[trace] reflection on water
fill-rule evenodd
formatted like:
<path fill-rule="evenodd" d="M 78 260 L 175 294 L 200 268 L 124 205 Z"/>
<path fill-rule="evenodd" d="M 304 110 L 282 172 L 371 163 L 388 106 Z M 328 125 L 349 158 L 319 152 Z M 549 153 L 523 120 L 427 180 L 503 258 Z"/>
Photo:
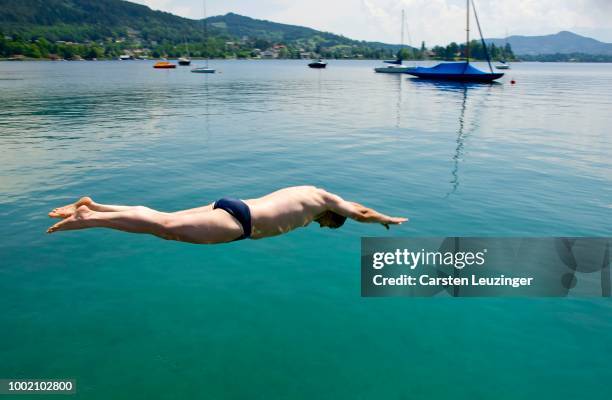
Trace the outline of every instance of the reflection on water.
<path fill-rule="evenodd" d="M 435 81 L 410 78 L 411 82 L 416 85 L 426 86 L 432 87 L 444 93 L 451 98 L 460 98 L 459 102 L 455 103 L 458 109 L 458 127 L 456 133 L 456 146 L 452 155 L 451 184 L 451 188 L 448 192 L 445 197 L 449 196 L 457 191 L 460 183 L 459 176 L 459 169 L 465 153 L 465 143 L 472 132 L 477 131 L 480 126 L 481 111 L 485 110 L 486 106 L 486 101 L 490 98 L 492 91 L 501 88 L 501 84 L 498 82 L 484 84 L 480 83 L 471 83 L 447 81 Z M 477 102 L 469 105 L 473 108 L 469 121 L 466 121 L 466 113 L 468 106 L 468 92 L 473 91 Z M 448 107 L 445 111 L 451 115 L 456 113 L 453 107 Z M 398 110 L 401 103 L 401 91 L 398 103 Z"/>
<path fill-rule="evenodd" d="M 467 135 L 464 131 L 465 127 L 465 114 L 467 102 L 467 94 L 468 90 L 467 86 L 464 86 L 463 91 L 463 98 L 461 106 L 461 113 L 459 119 L 459 129 L 457 135 L 457 145 L 455 153 L 453 156 L 454 165 L 451 173 L 452 173 L 453 178 L 451 181 L 452 187 L 451 191 L 447 193 L 447 197 L 448 196 L 456 191 L 459 185 L 459 163 L 460 159 L 463 155 L 463 149 L 465 140 Z"/>

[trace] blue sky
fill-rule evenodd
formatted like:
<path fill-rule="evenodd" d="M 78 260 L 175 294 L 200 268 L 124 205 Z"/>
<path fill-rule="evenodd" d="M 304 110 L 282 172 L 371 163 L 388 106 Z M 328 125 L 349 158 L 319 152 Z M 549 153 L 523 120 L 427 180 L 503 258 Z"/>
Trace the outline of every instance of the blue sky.
<path fill-rule="evenodd" d="M 407 31 L 413 44 L 419 44 L 423 39 L 429 45 L 441 44 L 463 40 L 465 32 L 465 0 L 251 0 L 206 0 L 207 16 L 233 12 L 251 17 L 286 23 L 306 26 L 343 35 L 356 39 L 397 43 L 400 39 L 400 16 L 402 7 L 406 10 Z M 612 42 L 612 0 L 475 0 L 485 37 L 503 37 L 506 33 L 532 35 L 556 33 L 561 30 L 568 30 L 607 42 Z M 189 18 L 201 18 L 203 11 L 203 0 L 131 0 L 158 9 Z"/>

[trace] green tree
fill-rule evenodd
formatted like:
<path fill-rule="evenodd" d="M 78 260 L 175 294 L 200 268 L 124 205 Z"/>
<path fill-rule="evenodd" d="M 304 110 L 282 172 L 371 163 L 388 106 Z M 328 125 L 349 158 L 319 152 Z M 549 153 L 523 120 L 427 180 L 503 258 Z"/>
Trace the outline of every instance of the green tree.
<path fill-rule="evenodd" d="M 411 51 L 407 48 L 404 47 L 404 48 L 399 49 L 396 55 L 397 58 L 401 60 L 407 60 L 411 58 Z"/>
<path fill-rule="evenodd" d="M 455 59 L 456 56 L 459 51 L 459 47 L 457 43 L 453 42 L 452 42 L 446 47 L 445 54 L 446 59 L 451 60 Z"/>
<path fill-rule="evenodd" d="M 89 59 L 94 59 L 102 58 L 104 54 L 104 50 L 100 48 L 95 46 L 90 46 L 86 51 L 84 55 L 84 58 Z"/>

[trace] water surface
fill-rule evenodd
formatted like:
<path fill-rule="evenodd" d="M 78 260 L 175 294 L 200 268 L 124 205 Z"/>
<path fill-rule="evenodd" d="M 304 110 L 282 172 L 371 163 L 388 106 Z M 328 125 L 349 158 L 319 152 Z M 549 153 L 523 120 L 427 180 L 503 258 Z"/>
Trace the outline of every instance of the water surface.
<path fill-rule="evenodd" d="M 191 74 L 188 68 L 154 71 L 150 62 L 0 62 L 0 235 L 0 378 L 75 378 L 81 398 L 304 398 L 470 399 L 571 398 L 608 398 L 612 347 L 612 304 L 603 299 L 368 299 L 359 297 L 359 237 L 381 235 L 422 236 L 538 236 L 609 235 L 612 221 L 612 142 L 610 131 L 612 100 L 612 69 L 609 64 L 514 64 L 498 85 L 463 85 L 432 83 L 395 75 L 374 74 L 372 61 L 331 61 L 327 70 L 309 70 L 303 61 L 214 61 L 215 75 Z M 143 204 L 166 211 L 204 205 L 222 196 L 255 197 L 288 185 L 314 184 L 392 215 L 410 216 L 411 222 L 388 232 L 380 227 L 349 222 L 338 232 L 311 227 L 281 237 L 213 246 L 195 246 L 102 229 L 46 235 L 48 210 L 87 194 L 104 203 Z"/>

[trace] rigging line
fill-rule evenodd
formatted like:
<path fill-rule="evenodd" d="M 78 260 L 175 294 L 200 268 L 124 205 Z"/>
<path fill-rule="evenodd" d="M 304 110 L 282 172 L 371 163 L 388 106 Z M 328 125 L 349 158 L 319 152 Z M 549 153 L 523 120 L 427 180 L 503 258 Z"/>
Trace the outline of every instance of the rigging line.
<path fill-rule="evenodd" d="M 485 53 L 488 65 L 489 65 L 490 72 L 493 73 L 493 71 L 486 43 L 484 39 L 479 21 L 476 10 L 475 2 L 476 1 L 472 0 L 472 5 L 474 13 L 475 18 L 479 32 L 481 40 Z"/>

